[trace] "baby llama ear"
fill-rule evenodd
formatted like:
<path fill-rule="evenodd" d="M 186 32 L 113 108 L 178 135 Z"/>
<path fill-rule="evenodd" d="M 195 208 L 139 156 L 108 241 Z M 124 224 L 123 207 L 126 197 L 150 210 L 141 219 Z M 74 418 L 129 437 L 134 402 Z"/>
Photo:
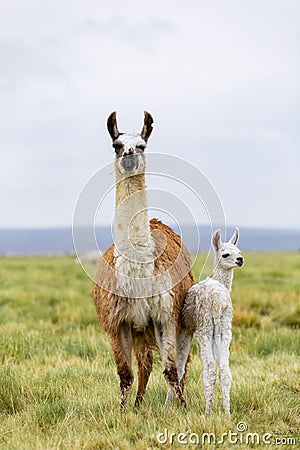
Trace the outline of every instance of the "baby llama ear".
<path fill-rule="evenodd" d="M 116 112 L 112 112 L 108 118 L 107 121 L 107 128 L 110 135 L 113 141 L 117 139 L 119 135 L 119 134 L 116 117 Z"/>
<path fill-rule="evenodd" d="M 144 124 L 141 133 L 141 137 L 147 142 L 152 132 L 153 128 L 152 123 L 153 125 L 153 119 L 150 113 L 146 111 L 144 113 Z"/>
<path fill-rule="evenodd" d="M 212 240 L 212 244 L 214 248 L 214 249 L 217 253 L 221 245 L 221 230 L 219 229 L 213 233 Z"/>
<path fill-rule="evenodd" d="M 229 243 L 236 245 L 238 241 L 239 237 L 239 229 L 240 228 L 236 227 L 234 232 L 232 236 L 229 241 Z"/>

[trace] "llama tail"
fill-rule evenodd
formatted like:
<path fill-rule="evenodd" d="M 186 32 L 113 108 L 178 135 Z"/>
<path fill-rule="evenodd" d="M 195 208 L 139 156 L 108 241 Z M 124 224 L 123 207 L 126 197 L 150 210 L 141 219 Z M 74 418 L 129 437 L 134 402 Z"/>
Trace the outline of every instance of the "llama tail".
<path fill-rule="evenodd" d="M 196 301 L 195 294 L 194 296 L 192 290 L 190 290 L 186 296 L 183 306 L 182 311 L 182 321 L 183 327 L 188 329 L 193 334 L 196 329 Z"/>

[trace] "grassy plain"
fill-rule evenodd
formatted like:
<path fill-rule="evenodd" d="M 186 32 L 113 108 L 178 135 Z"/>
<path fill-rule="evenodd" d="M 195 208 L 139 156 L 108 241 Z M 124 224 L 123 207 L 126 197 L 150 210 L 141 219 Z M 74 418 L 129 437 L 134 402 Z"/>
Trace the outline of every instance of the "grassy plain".
<path fill-rule="evenodd" d="M 201 366 L 195 342 L 192 347 L 193 361 L 190 368 L 186 389 L 188 412 L 184 411 L 175 403 L 168 407 L 163 407 L 167 387 L 162 376 L 159 356 L 155 355 L 155 363 L 143 404 L 137 412 L 133 406 L 136 381 L 125 414 L 118 411 L 119 385 L 108 339 L 102 332 L 98 324 L 91 295 L 92 283 L 71 257 L 1 257 L 0 263 L 0 449 L 14 450 L 47 449 L 119 449 L 194 448 L 300 448 L 300 371 L 299 367 L 300 339 L 300 253 L 280 254 L 250 253 L 245 255 L 245 268 L 236 270 L 232 296 L 235 309 L 231 352 L 232 388 L 232 419 L 230 423 L 224 416 L 219 387 L 214 400 L 213 413 L 210 419 L 203 418 L 204 400 L 201 378 Z M 158 443 L 157 434 L 168 429 L 168 442 L 163 444 Z M 200 255 L 196 262 L 194 272 L 197 278 L 203 259 Z M 202 433 L 214 433 L 217 444 L 208 444 L 209 437 Z M 224 443 L 219 443 L 223 434 L 231 431 L 239 435 L 223 436 Z M 263 442 L 263 433 L 269 433 L 272 437 Z M 242 422 L 247 424 L 248 430 L 242 433 Z M 185 445 L 179 443 L 178 439 L 189 443 Z M 254 437 L 246 433 L 258 433 Z"/>

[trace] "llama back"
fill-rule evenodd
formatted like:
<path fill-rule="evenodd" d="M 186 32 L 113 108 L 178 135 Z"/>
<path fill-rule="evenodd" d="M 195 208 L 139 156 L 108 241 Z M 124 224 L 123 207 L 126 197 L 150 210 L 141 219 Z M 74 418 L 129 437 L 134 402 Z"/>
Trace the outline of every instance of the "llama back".
<path fill-rule="evenodd" d="M 208 278 L 191 287 L 188 292 L 185 299 L 182 312 L 182 320 L 184 328 L 188 329 L 193 333 L 197 330 L 205 331 L 210 329 L 212 325 L 216 325 L 219 324 L 224 310 L 231 307 L 230 293 L 226 287 L 216 280 Z"/>

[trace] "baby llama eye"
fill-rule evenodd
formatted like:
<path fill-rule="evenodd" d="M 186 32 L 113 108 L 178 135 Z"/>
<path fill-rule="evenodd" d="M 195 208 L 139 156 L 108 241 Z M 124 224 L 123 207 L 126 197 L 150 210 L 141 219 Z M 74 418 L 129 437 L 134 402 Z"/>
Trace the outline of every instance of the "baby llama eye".
<path fill-rule="evenodd" d="M 230 254 L 228 253 L 226 253 L 221 256 L 224 258 L 226 258 L 230 256 Z"/>

